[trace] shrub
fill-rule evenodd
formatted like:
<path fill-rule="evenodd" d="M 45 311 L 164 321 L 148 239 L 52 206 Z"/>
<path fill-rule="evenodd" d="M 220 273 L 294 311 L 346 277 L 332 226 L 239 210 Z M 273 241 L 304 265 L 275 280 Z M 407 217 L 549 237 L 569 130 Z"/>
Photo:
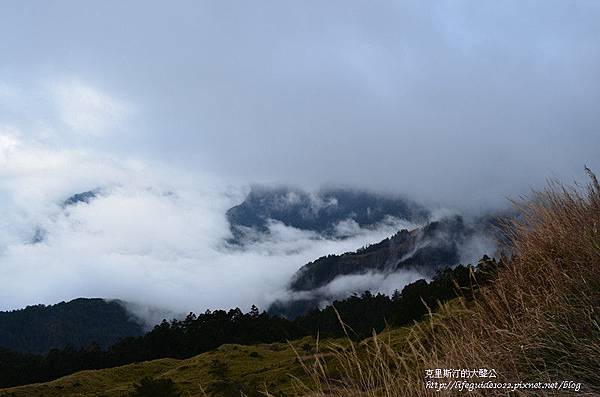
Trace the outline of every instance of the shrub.
<path fill-rule="evenodd" d="M 165 378 L 155 379 L 148 377 L 143 377 L 138 384 L 134 384 L 134 391 L 129 395 L 132 397 L 180 397 L 181 395 L 175 383 L 171 379 Z"/>

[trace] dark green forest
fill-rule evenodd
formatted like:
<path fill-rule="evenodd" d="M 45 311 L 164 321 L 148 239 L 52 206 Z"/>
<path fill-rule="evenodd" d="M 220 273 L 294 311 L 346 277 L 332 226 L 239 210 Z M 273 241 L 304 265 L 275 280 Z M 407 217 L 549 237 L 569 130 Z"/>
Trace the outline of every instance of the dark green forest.
<path fill-rule="evenodd" d="M 343 320 L 351 338 L 360 340 L 382 330 L 387 326 L 404 326 L 419 320 L 439 303 L 461 296 L 471 300 L 479 287 L 495 277 L 497 269 L 504 262 L 484 257 L 477 266 L 459 266 L 440 271 L 430 282 L 419 280 L 406 286 L 391 296 L 367 292 L 337 301 L 323 309 L 315 309 L 304 315 L 292 320 L 262 312 L 255 306 L 246 314 L 239 309 L 207 311 L 197 315 L 191 312 L 184 320 L 164 320 L 145 335 L 124 338 L 104 350 L 97 342 L 78 349 L 71 346 L 61 349 L 54 349 L 44 355 L 26 354 L 0 349 L 0 388 L 51 380 L 85 369 L 99 369 L 166 357 L 187 358 L 216 348 L 225 343 L 246 344 L 281 342 L 306 336 L 319 334 L 323 338 L 344 336 L 345 332 L 338 319 L 338 313 Z"/>
<path fill-rule="evenodd" d="M 124 337 L 142 335 L 144 331 L 141 325 L 135 321 L 119 301 L 107 301 L 99 298 L 89 299 L 80 298 L 67 302 L 63 302 L 53 305 L 41 305 L 29 306 L 23 309 L 4 312 L 0 312 L 0 346 L 13 350 L 27 353 L 44 354 L 53 349 L 61 349 L 68 345 L 76 349 L 84 348 L 94 341 L 102 348 L 106 348 Z"/>

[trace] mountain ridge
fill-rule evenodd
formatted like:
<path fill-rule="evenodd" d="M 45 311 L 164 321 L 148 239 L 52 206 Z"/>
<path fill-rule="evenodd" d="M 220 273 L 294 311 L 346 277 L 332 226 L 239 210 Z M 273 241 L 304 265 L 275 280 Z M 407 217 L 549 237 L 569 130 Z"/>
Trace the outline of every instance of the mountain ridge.
<path fill-rule="evenodd" d="M 431 222 L 420 228 L 416 228 L 411 231 L 404 229 L 378 243 L 362 248 L 354 252 L 349 252 L 339 255 L 330 255 L 322 257 L 303 266 L 296 272 L 290 283 L 290 291 L 306 291 L 322 287 L 340 275 L 361 274 L 370 271 L 385 272 L 389 273 L 404 269 L 415 269 L 426 275 L 432 275 L 437 269 L 458 264 L 460 260 L 460 245 L 476 231 L 472 228 L 467 226 L 461 216 L 458 215 Z"/>
<path fill-rule="evenodd" d="M 60 349 L 70 346 L 76 349 L 87 347 L 95 343 L 102 349 L 125 337 L 142 335 L 144 330 L 141 324 L 136 321 L 119 300 L 107 300 L 99 298 L 78 298 L 67 302 L 62 302 L 52 305 L 32 305 L 16 310 L 0 312 L 0 347 L 21 352 L 42 354 L 54 349 Z"/>

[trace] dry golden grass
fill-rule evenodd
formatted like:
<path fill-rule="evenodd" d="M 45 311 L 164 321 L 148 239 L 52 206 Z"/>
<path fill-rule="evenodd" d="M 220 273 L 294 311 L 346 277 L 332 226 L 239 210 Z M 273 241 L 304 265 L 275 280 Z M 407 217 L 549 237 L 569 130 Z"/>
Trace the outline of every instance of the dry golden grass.
<path fill-rule="evenodd" d="M 444 305 L 425 321 L 414 326 L 404 347 L 399 348 L 376 336 L 364 345 L 347 348 L 331 347 L 332 357 L 319 358 L 305 368 L 311 381 L 297 382 L 297 394 L 309 396 L 377 396 L 394 397 L 401 396 L 468 395 L 475 396 L 507 395 L 507 389 L 438 392 L 425 387 L 425 370 L 430 369 L 496 369 L 498 376 L 494 382 L 552 382 L 573 381 L 582 383 L 578 395 L 600 395 L 600 230 L 600 187 L 595 176 L 588 170 L 591 181 L 586 189 L 565 187 L 553 181 L 546 189 L 516 203 L 520 217 L 506 226 L 510 237 L 509 247 L 513 258 L 500 270 L 498 279 L 491 285 L 480 290 L 475 301 L 468 304 L 460 300 Z M 570 390 L 522 390 L 510 395 L 569 395 Z"/>

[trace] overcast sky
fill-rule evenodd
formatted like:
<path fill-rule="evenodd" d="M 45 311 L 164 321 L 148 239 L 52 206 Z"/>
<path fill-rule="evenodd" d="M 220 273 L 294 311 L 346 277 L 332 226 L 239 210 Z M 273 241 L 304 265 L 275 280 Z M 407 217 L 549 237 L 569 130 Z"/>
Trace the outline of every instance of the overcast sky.
<path fill-rule="evenodd" d="M 53 258 L 58 263 L 75 254 L 98 253 L 98 240 L 86 240 L 77 252 L 69 242 L 83 232 L 73 224 L 67 227 L 55 204 L 72 193 L 100 186 L 119 186 L 116 197 L 172 191 L 193 199 L 184 205 L 210 198 L 214 203 L 199 205 L 213 227 L 199 247 L 213 247 L 228 232 L 223 223 L 223 211 L 240 197 L 243 186 L 257 181 L 314 187 L 323 184 L 341 184 L 402 193 L 451 207 L 478 208 L 505 202 L 505 197 L 528 192 L 529 187 L 541 186 L 549 176 L 569 181 L 583 178 L 584 164 L 600 171 L 600 2 L 594 1 L 296 1 L 17 1 L 0 2 L 0 202 L 3 213 L 0 266 L 8 267 L 28 257 L 34 269 L 42 259 Z M 54 251 L 32 253 L 19 245 L 41 222 L 60 236 L 60 244 L 46 247 Z M 170 254 L 186 257 L 198 246 L 180 235 L 164 233 L 155 240 L 169 245 Z M 114 236 L 121 226 L 103 224 L 93 217 L 80 220 L 90 237 L 99 230 Z M 173 231 L 185 226 L 180 202 L 173 207 Z M 146 208 L 150 218 L 156 210 L 153 196 L 134 208 Z M 94 210 L 118 217 L 122 207 L 109 205 Z M 117 242 L 110 242 L 101 255 L 121 251 Z M 329 245 L 304 254 L 297 262 L 330 249 Z M 132 244 L 139 256 L 153 249 Z M 16 306 L 30 299 L 24 295 L 11 301 Z M 86 286 L 83 276 L 68 283 Z M 55 292 L 39 299 L 53 300 L 61 295 Z M 12 280 L 17 292 L 22 280 Z M 146 231 L 160 226 L 149 222 Z"/>
<path fill-rule="evenodd" d="M 583 164 L 598 167 L 600 143 L 598 103 L 600 99 L 600 3 L 595 1 L 401 2 L 343 1 L 187 1 L 6 1 L 0 5 L 1 101 L 0 116 L 3 124 L 18 126 L 26 136 L 44 131 L 46 141 L 58 146 L 78 146 L 160 161 L 243 181 L 277 181 L 302 184 L 343 183 L 424 195 L 435 200 L 447 197 L 460 202 L 467 196 L 485 200 L 514 193 L 554 175 L 569 180 L 582 175 Z M 22 98 L 11 101 L 10 92 Z"/>

